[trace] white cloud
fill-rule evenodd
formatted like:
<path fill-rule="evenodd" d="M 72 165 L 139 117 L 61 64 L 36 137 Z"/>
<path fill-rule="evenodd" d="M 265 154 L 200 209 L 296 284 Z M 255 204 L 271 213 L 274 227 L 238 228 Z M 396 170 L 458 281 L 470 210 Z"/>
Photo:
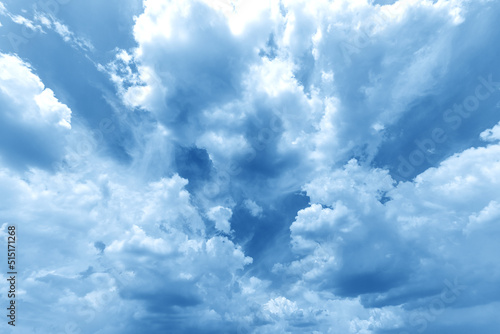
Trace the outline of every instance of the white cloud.
<path fill-rule="evenodd" d="M 62 155 L 65 142 L 65 136 L 70 133 L 71 125 L 71 110 L 57 99 L 50 88 L 46 87 L 28 64 L 15 55 L 0 54 L 0 100 L 4 106 L 0 115 L 1 123 L 0 128 L 3 145 L 0 145 L 0 156 L 10 164 L 19 165 L 47 165 Z"/>
<path fill-rule="evenodd" d="M 62 329 L 69 322 L 77 323 L 80 330 L 94 332 L 106 325 L 112 333 L 119 331 L 125 318 L 134 315 L 137 321 L 148 315 L 139 313 L 147 309 L 195 306 L 197 321 L 210 325 L 214 316 L 219 321 L 225 317 L 226 302 L 219 300 L 220 286 L 234 284 L 236 272 L 252 262 L 237 245 L 225 237 L 205 236 L 205 228 L 197 209 L 190 204 L 190 196 L 183 188 L 187 181 L 177 176 L 146 184 L 139 183 L 131 177 L 134 173 L 116 165 L 111 169 L 108 160 L 96 164 L 82 165 L 75 169 L 64 169 L 52 174 L 34 169 L 22 176 L 16 176 L 3 168 L 0 173 L 0 184 L 8 199 L 2 202 L 0 209 L 4 220 L 16 224 L 22 232 L 25 245 L 23 251 L 26 281 L 22 288 L 27 292 L 21 299 L 24 305 L 38 305 L 43 302 L 53 310 L 72 310 L 60 325 Z M 226 223 L 231 215 L 229 209 L 221 208 L 214 214 Z M 39 252 L 48 240 L 58 246 Z M 213 315 L 200 321 L 200 314 L 206 312 Z M 93 245 L 98 242 L 104 243 L 104 252 Z M 185 314 L 186 319 L 196 315 Z M 20 205 L 27 209 L 19 212 Z M 25 326 L 35 325 L 28 321 Z M 50 218 L 50 225 L 44 222 Z M 51 319 L 48 312 L 45 317 Z"/>
<path fill-rule="evenodd" d="M 387 171 L 360 167 L 355 161 L 351 161 L 342 169 L 321 175 L 305 187 L 312 203 L 308 208 L 300 211 L 290 228 L 293 249 L 300 258 L 286 266 L 274 266 L 277 271 L 283 270 L 290 275 L 299 275 L 300 279 L 295 285 L 305 281 L 311 289 L 320 292 L 331 291 L 337 295 L 348 294 L 354 288 L 361 297 L 363 305 L 374 308 L 374 312 L 394 303 L 405 305 L 411 309 L 416 306 L 420 313 L 429 311 L 425 307 L 440 295 L 426 290 L 433 285 L 439 292 L 447 287 L 446 280 L 451 281 L 458 277 L 458 286 L 466 286 L 459 291 L 460 305 L 469 305 L 479 310 L 490 302 L 487 291 L 491 292 L 492 287 L 488 284 L 476 299 L 472 297 L 468 288 L 483 278 L 487 271 L 498 273 L 491 266 L 492 255 L 498 252 L 497 238 L 499 231 L 495 224 L 499 217 L 499 167 L 498 159 L 500 145 L 492 145 L 482 148 L 470 148 L 443 161 L 438 167 L 429 169 L 416 177 L 414 182 L 401 182 L 395 186 Z M 353 322 L 351 327 L 354 332 L 372 333 L 373 328 L 390 329 L 412 326 L 411 314 L 397 308 L 388 311 L 383 319 L 362 318 Z M 362 277 L 372 290 L 363 290 L 361 281 L 356 280 Z M 427 301 L 419 304 L 411 296 L 416 295 Z M 447 303 L 446 307 L 454 309 L 456 305 Z M 383 196 L 387 198 L 385 205 L 380 202 Z"/>
<path fill-rule="evenodd" d="M 275 298 L 268 301 L 264 306 L 265 309 L 274 314 L 281 315 L 289 315 L 297 311 L 297 308 L 296 303 L 292 302 L 284 297 L 280 296 L 280 297 Z"/>
<path fill-rule="evenodd" d="M 41 14 L 39 13 L 35 13 L 34 19 L 47 28 L 55 31 L 65 42 L 69 43 L 74 47 L 80 48 L 85 51 L 93 51 L 94 47 L 90 40 L 84 37 L 79 36 L 69 29 L 70 28 L 52 15 Z"/>
<path fill-rule="evenodd" d="M 59 102 L 55 97 L 53 92 L 50 88 L 46 88 L 37 75 L 33 73 L 30 65 L 22 61 L 19 57 L 5 54 L 0 54 L 0 67 L 1 71 L 0 80 L 0 89 L 3 95 L 5 96 L 18 108 L 16 116 L 24 122 L 34 125 L 37 123 L 46 123 L 54 126 L 58 125 L 67 128 L 71 128 L 71 110 L 65 105 Z M 32 99 L 26 98 L 28 95 Z"/>
<path fill-rule="evenodd" d="M 35 25 L 34 22 L 20 15 L 15 15 L 9 14 L 9 15 L 13 22 L 17 24 L 22 25 L 34 31 L 39 30 L 37 31 L 42 31 L 42 27 L 39 25 Z M 5 9 L 5 8 L 6 7 L 2 8 Z"/>
<path fill-rule="evenodd" d="M 227 163 L 227 158 L 233 156 L 242 155 L 250 151 L 250 146 L 249 144 L 243 135 L 236 135 L 232 133 L 227 134 L 223 133 L 208 132 L 207 130 L 196 142 L 198 147 L 205 148 L 211 153 L 211 160 L 221 163 Z"/>
<path fill-rule="evenodd" d="M 33 31 L 39 31 L 43 32 L 43 28 L 39 25 L 35 25 L 33 21 L 21 15 L 16 15 L 11 13 L 5 6 L 1 1 L 0 3 L 0 15 L 8 16 L 12 21 L 13 22 L 17 24 L 22 25 L 26 28 L 27 28 Z M 27 11 L 23 11 L 24 14 Z"/>
<path fill-rule="evenodd" d="M 474 215 L 469 216 L 469 222 L 464 229 L 464 233 L 468 234 L 477 229 L 483 229 L 488 228 L 489 231 L 495 230 L 498 228 L 495 226 L 485 226 L 486 224 L 491 223 L 493 224 L 500 219 L 500 204 L 495 201 L 491 201 L 488 205 L 477 214 L 472 214 Z"/>
<path fill-rule="evenodd" d="M 262 216 L 263 208 L 256 203 L 255 201 L 248 199 L 243 202 L 243 203 L 248 210 L 252 216 L 256 217 L 260 217 Z"/>
<path fill-rule="evenodd" d="M 496 124 L 492 129 L 488 129 L 484 131 L 480 134 L 480 138 L 484 141 L 495 142 L 499 140 L 500 140 L 500 124 Z"/>
<path fill-rule="evenodd" d="M 227 234 L 231 232 L 231 228 L 229 220 L 230 219 L 232 215 L 232 211 L 230 208 L 226 208 L 221 206 L 218 206 L 211 208 L 207 213 L 208 218 L 215 222 L 215 227 L 219 230 Z"/>
<path fill-rule="evenodd" d="M 209 2 L 207 8 L 195 1 L 182 3 L 145 1 L 145 12 L 137 18 L 134 33 L 138 46 L 131 57 L 139 69 L 135 74 L 130 67 L 130 58 L 122 64 L 120 60 L 108 65 L 113 80 L 118 83 L 125 104 L 150 110 L 164 125 L 175 124 L 171 129 L 174 138 L 185 145 L 195 145 L 205 148 L 218 169 L 225 168 L 232 162 L 254 154 L 256 142 L 267 150 L 276 150 L 281 154 L 289 154 L 302 162 L 289 172 L 303 175 L 304 180 L 292 184 L 289 176 L 275 182 L 277 194 L 284 188 L 299 187 L 312 178 L 317 169 L 344 161 L 355 153 L 373 159 L 389 125 L 393 124 L 406 112 L 413 101 L 428 93 L 447 72 L 451 51 L 450 36 L 456 33 L 456 13 L 460 11 L 461 2 L 442 3 L 416 2 L 397 3 L 391 6 L 375 6 L 363 1 L 354 3 L 342 1 L 331 4 L 325 1 L 306 3 L 292 1 L 280 4 L 276 2 L 253 4 L 247 19 L 236 19 L 248 2 Z M 231 65 L 231 73 L 209 71 L 223 62 Z M 233 19 L 243 25 L 238 35 L 233 28 Z M 272 111 L 276 119 L 267 124 L 263 111 L 268 115 Z M 189 106 L 178 103 L 187 95 L 191 96 Z M 362 65 L 364 70 L 346 63 L 346 58 Z M 216 50 L 206 45 L 208 39 L 219 46 Z M 440 35 L 428 34 L 429 29 L 444 31 Z M 257 52 L 264 52 L 267 56 L 257 57 Z M 268 45 L 272 33 L 274 43 Z M 191 71 L 198 72 L 195 80 Z M 385 40 L 394 40 L 388 46 Z M 347 43 L 351 48 L 341 49 Z M 390 94 L 390 99 L 381 98 Z"/>
<path fill-rule="evenodd" d="M 71 111 L 69 108 L 62 104 L 55 98 L 54 93 L 51 89 L 46 88 L 43 92 L 36 96 L 35 97 L 35 101 L 39 108 L 40 108 L 40 112 L 44 118 L 48 118 L 53 115 L 57 115 L 57 118 L 59 118 L 59 122 L 57 124 L 70 129 L 71 127 L 70 120 L 71 122 Z"/>
<path fill-rule="evenodd" d="M 1 1 L 0 3 L 0 14 L 5 15 L 6 15 L 7 11 L 6 7 L 5 6 Z"/>

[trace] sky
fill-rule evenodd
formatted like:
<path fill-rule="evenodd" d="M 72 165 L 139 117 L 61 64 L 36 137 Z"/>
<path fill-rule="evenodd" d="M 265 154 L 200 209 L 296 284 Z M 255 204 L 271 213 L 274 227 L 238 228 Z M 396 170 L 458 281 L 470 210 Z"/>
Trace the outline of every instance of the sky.
<path fill-rule="evenodd" d="M 32 334 L 233 333 L 387 334 L 498 333 L 500 301 L 500 82 L 499 1 L 493 0 L 125 0 L 0 0 L 0 237 L 6 251 L 9 226 L 17 226 L 16 327 L 3 315 L 1 333 Z M 5 251 L 0 276 L 0 306 L 7 315 L 9 278 Z"/>

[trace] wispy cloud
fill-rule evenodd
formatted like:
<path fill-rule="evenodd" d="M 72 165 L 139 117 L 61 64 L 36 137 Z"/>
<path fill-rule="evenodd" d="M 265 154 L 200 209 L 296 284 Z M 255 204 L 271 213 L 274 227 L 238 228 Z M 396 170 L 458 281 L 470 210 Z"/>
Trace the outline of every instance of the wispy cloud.
<path fill-rule="evenodd" d="M 41 13 L 35 13 L 35 20 L 45 27 L 54 31 L 63 38 L 63 40 L 71 45 L 76 48 L 86 51 L 93 51 L 94 47 L 91 42 L 91 41 L 86 38 L 77 35 L 69 29 L 69 27 L 60 21 L 52 15 L 48 15 Z"/>

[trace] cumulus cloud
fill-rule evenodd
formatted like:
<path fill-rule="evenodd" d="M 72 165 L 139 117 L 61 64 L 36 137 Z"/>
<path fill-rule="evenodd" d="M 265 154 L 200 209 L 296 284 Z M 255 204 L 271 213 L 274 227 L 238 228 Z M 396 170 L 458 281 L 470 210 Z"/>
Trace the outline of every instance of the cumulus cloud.
<path fill-rule="evenodd" d="M 232 210 L 221 206 L 217 206 L 210 209 L 207 214 L 208 218 L 215 222 L 215 228 L 225 233 L 230 233 L 231 228 L 229 220 L 230 219 L 232 215 Z"/>
<path fill-rule="evenodd" d="M 0 54 L 0 97 L 3 107 L 0 117 L 2 121 L 1 130 L 3 141 L 0 147 L 2 159 L 17 165 L 33 164 L 38 165 L 48 165 L 62 154 L 64 138 L 71 128 L 71 110 L 57 99 L 51 89 L 45 86 L 29 65 L 17 56 L 6 54 Z"/>
<path fill-rule="evenodd" d="M 194 314 L 206 312 L 208 323 L 213 316 L 220 321 L 226 316 L 223 310 L 224 302 L 217 297 L 212 306 L 207 307 L 213 297 L 219 296 L 218 286 L 236 284 L 234 274 L 252 262 L 239 247 L 225 237 L 207 235 L 202 219 L 191 204 L 189 194 L 183 189 L 187 182 L 178 176 L 143 185 L 122 182 L 119 173 L 103 174 L 104 168 L 83 180 L 78 180 L 70 170 L 62 170 L 52 175 L 40 170 L 31 170 L 28 179 L 23 180 L 5 170 L 1 174 L 1 185 L 10 200 L 2 203 L 2 215 L 7 222 L 14 222 L 23 229 L 24 251 L 27 279 L 21 299 L 29 315 L 29 308 L 42 302 L 50 304 L 52 309 L 64 309 L 74 313 L 64 312 L 66 321 L 74 321 L 82 331 L 96 331 L 106 324 L 111 331 L 120 331 L 120 320 L 135 313 L 136 324 L 150 322 L 153 314 L 155 323 L 166 321 L 180 328 L 187 326 L 190 315 L 186 314 L 180 319 L 176 315 L 182 308 L 198 306 Z M 44 252 L 44 261 L 36 255 L 48 239 L 57 246 Z M 36 322 L 27 321 L 24 328 L 36 327 Z M 22 215 L 15 209 L 21 205 L 27 208 Z M 61 285 L 65 287 L 63 295 L 56 296 Z M 112 323 L 105 320 L 105 315 L 115 319 Z M 51 225 L 46 225 L 44 221 L 50 217 Z"/>
<path fill-rule="evenodd" d="M 300 188 L 302 182 L 291 183 L 290 175 L 311 173 L 317 168 L 348 160 L 352 155 L 369 162 L 374 158 L 388 126 L 395 124 L 416 100 L 429 93 L 447 72 L 451 54 L 451 39 L 464 19 L 461 2 L 400 2 L 390 5 L 375 5 L 362 1 L 354 4 L 344 1 L 333 4 L 326 2 L 305 3 L 297 2 L 259 4 L 241 18 L 249 4 L 244 1 L 232 3 L 191 1 L 186 3 L 146 1 L 144 13 L 138 17 L 133 32 L 139 46 L 131 54 L 120 51 L 118 55 L 127 54 L 126 61 L 120 56 L 106 67 L 117 84 L 126 104 L 153 112 L 172 132 L 173 138 L 186 145 L 194 145 L 205 148 L 218 169 L 237 173 L 237 177 L 246 178 L 246 166 L 258 165 L 252 169 L 279 170 L 287 179 L 279 179 L 272 185 L 278 189 Z M 233 19 L 243 25 L 240 33 L 236 33 Z M 219 46 L 213 49 L 205 43 L 209 40 Z M 440 29 L 442 34 L 428 33 Z M 182 102 L 189 95 L 189 104 Z M 421 19 L 426 23 L 416 24 Z M 358 66 L 350 65 L 355 60 Z"/>
<path fill-rule="evenodd" d="M 395 135 L 390 130 L 412 110 L 413 105 L 433 92 L 450 73 L 450 63 L 456 62 L 453 42 L 467 18 L 469 8 L 462 1 L 401 1 L 385 5 L 376 5 L 369 2 L 295 2 L 260 4 L 245 19 L 240 16 L 247 3 L 188 2 L 184 3 L 145 1 L 145 12 L 137 20 L 134 32 L 138 47 L 130 53 L 119 52 L 116 60 L 104 67 L 116 83 L 125 103 L 151 113 L 165 126 L 180 145 L 195 145 L 206 152 L 221 179 L 205 179 L 216 184 L 216 195 L 232 189 L 272 201 L 288 191 L 304 189 L 312 205 L 299 211 L 290 227 L 291 249 L 298 259 L 274 265 L 274 274 L 284 276 L 292 290 L 302 288 L 308 296 L 319 294 L 313 303 L 298 295 L 281 296 L 265 302 L 264 313 L 282 300 L 312 311 L 320 299 L 324 304 L 333 296 L 344 298 L 342 302 L 374 309 L 371 314 L 360 312 L 350 326 L 352 332 L 373 332 L 405 327 L 408 321 L 404 308 L 420 309 L 425 302 L 415 302 L 415 296 L 430 301 L 442 289 L 444 280 L 460 276 L 458 250 L 453 244 L 471 237 L 470 230 L 495 212 L 494 162 L 482 155 L 494 155 L 495 146 L 465 150 L 418 176 L 414 182 L 397 183 L 386 168 L 374 168 L 372 164 L 382 142 Z M 208 207 L 207 215 L 220 231 L 229 232 L 229 208 L 224 218 L 220 204 Z M 243 204 L 253 217 L 261 217 L 263 209 L 253 201 L 244 200 Z M 320 328 L 332 328 L 327 319 L 314 322 Z M 481 138 L 492 141 L 495 131 L 482 133 Z M 210 71 L 222 63 L 226 63 L 228 71 Z M 210 49 L 204 40 L 213 40 L 220 48 Z M 475 165 L 479 157 L 485 157 L 482 169 Z M 295 318 L 290 315 L 285 323 L 293 327 Z M 453 184 L 470 185 L 459 191 Z M 283 329 L 274 318 L 274 330 Z M 439 253 L 449 247 L 447 257 Z M 477 192 L 482 196 L 461 196 Z M 188 25 L 194 19 L 198 24 Z"/>
<path fill-rule="evenodd" d="M 367 307 L 385 307 L 393 305 L 401 305 L 412 311 L 406 314 L 399 309 L 393 309 L 388 316 L 401 319 L 380 327 L 386 330 L 399 323 L 396 327 L 412 329 L 427 327 L 429 321 L 424 319 L 433 303 L 443 308 L 468 307 L 479 310 L 485 309 L 492 300 L 488 295 L 494 287 L 485 282 L 484 290 L 473 286 L 485 274 L 497 246 L 494 241 L 499 230 L 492 223 L 498 220 L 498 164 L 497 157 L 499 145 L 491 145 L 485 148 L 472 148 L 453 156 L 418 176 L 414 182 L 402 182 L 396 185 L 386 171 L 363 169 L 354 161 L 349 162 L 342 170 L 331 173 L 331 185 L 321 178 L 304 187 L 314 204 L 299 212 L 290 228 L 294 250 L 302 258 L 291 263 L 285 270 L 290 274 L 297 275 L 315 287 L 316 291 L 332 290 L 337 295 L 350 295 L 361 296 L 361 303 Z M 449 295 L 446 289 L 454 286 L 456 296 Z M 387 199 L 385 203 L 381 203 L 382 192 Z M 488 230 L 489 236 L 478 235 Z M 340 173 L 344 173 L 343 177 L 334 177 Z"/>

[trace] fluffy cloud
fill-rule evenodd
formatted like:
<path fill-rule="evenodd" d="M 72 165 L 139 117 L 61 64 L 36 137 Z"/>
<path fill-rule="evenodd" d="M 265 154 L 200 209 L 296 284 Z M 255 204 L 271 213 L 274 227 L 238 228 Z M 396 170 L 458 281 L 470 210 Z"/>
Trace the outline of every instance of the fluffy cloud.
<path fill-rule="evenodd" d="M 497 291 L 490 282 L 496 279 L 498 268 L 492 265 L 492 255 L 499 251 L 496 241 L 498 230 L 494 224 L 498 219 L 498 155 L 500 147 L 495 144 L 482 148 L 472 148 L 453 156 L 418 176 L 414 182 L 403 182 L 395 185 L 387 171 L 361 168 L 355 161 L 350 161 L 343 169 L 328 173 L 328 177 L 320 177 L 305 187 L 312 203 L 310 207 L 300 211 L 291 227 L 293 250 L 302 257 L 285 268 L 278 266 L 275 270 L 285 270 L 290 275 L 298 275 L 318 292 L 327 289 L 338 295 L 361 296 L 362 305 L 377 308 L 403 304 L 408 313 L 396 308 L 389 311 L 389 316 L 400 318 L 398 327 L 414 330 L 445 325 L 438 319 L 444 308 L 450 308 L 453 314 L 460 312 L 454 308 L 468 307 L 473 310 L 487 309 Z M 388 331 L 395 322 L 389 322 L 380 328 Z M 482 289 L 476 285 L 479 280 L 484 283 Z M 472 317 L 461 322 L 473 322 Z"/>
<path fill-rule="evenodd" d="M 220 206 L 217 206 L 210 209 L 207 215 L 209 219 L 210 219 L 215 222 L 215 228 L 227 234 L 230 233 L 231 228 L 229 220 L 231 218 L 232 214 L 232 213 L 231 209 Z"/>
<path fill-rule="evenodd" d="M 185 3 L 146 1 L 144 13 L 137 19 L 133 34 L 139 46 L 130 53 L 119 52 L 116 60 L 105 67 L 117 84 L 124 103 L 151 113 L 168 131 L 171 139 L 183 146 L 195 145 L 207 154 L 218 175 L 205 178 L 218 189 L 210 197 L 216 203 L 205 203 L 208 218 L 216 223 L 216 229 L 228 233 L 233 200 L 242 201 L 253 217 L 262 215 L 256 204 L 245 197 L 272 201 L 284 193 L 303 188 L 312 204 L 299 212 L 290 227 L 292 253 L 299 259 L 274 265 L 274 274 L 282 277 L 289 292 L 260 302 L 259 311 L 246 324 L 252 328 L 262 318 L 271 323 L 261 331 L 294 331 L 299 324 L 335 332 L 328 317 L 313 317 L 319 303 L 324 303 L 329 312 L 338 312 L 338 308 L 353 304 L 356 311 L 346 316 L 337 330 L 365 333 L 411 327 L 415 320 L 406 310 L 423 310 L 447 286 L 443 281 L 462 277 L 467 272 L 457 269 L 469 262 L 456 245 L 464 241 L 481 254 L 472 236 L 496 216 L 495 163 L 490 157 L 495 154 L 496 146 L 466 150 L 419 175 L 414 182 L 396 183 L 387 169 L 371 167 L 381 143 L 392 135 L 387 129 L 398 123 L 419 99 L 429 95 L 449 73 L 449 64 L 454 61 L 452 42 L 467 18 L 467 8 L 462 1 L 400 1 L 390 5 L 375 5 L 367 1 L 351 2 L 273 2 L 260 6 L 239 23 L 235 24 L 246 2 L 230 3 L 192 1 Z M 218 196 L 231 191 L 231 199 L 223 206 Z M 494 129 L 480 136 L 485 139 L 494 139 Z M 471 298 L 468 305 L 485 303 Z M 207 40 L 217 44 L 218 48 L 209 48 Z M 203 199 L 195 190 L 195 197 L 203 203 Z M 338 305 L 328 304 L 339 297 Z M 212 71 L 222 65 L 225 70 Z"/>
<path fill-rule="evenodd" d="M 64 104 L 58 101 L 51 89 L 46 87 L 30 67 L 30 65 L 14 55 L 0 54 L 0 100 L 3 107 L 0 116 L 2 125 L 0 130 L 2 141 L 0 148 L 1 158 L 10 164 L 21 166 L 25 165 L 46 166 L 59 157 L 63 149 L 64 139 L 71 127 L 71 110 Z"/>
<path fill-rule="evenodd" d="M 494 142 L 500 140 L 500 124 L 497 124 L 491 129 L 486 130 L 481 133 L 480 135 L 481 139 L 485 141 Z"/>
<path fill-rule="evenodd" d="M 249 2 L 161 2 L 145 1 L 145 12 L 137 18 L 133 33 L 139 46 L 130 53 L 120 50 L 116 60 L 105 67 L 117 84 L 126 104 L 148 110 L 171 131 L 173 139 L 186 146 L 195 145 L 206 150 L 218 170 L 228 172 L 232 179 L 241 179 L 244 188 L 253 186 L 247 182 L 250 170 L 281 170 L 272 185 L 279 194 L 286 190 L 300 188 L 303 183 L 312 180 L 312 173 L 328 165 L 343 163 L 353 156 L 364 162 L 371 162 L 386 134 L 384 130 L 395 123 L 410 110 L 412 103 L 429 93 L 447 73 L 452 47 L 450 40 L 458 33 L 460 24 L 464 21 L 464 9 L 459 1 L 431 3 L 426 1 L 401 1 L 391 5 L 374 5 L 367 1 L 353 3 L 347 1 L 306 3 L 293 1 L 280 4 L 274 1 L 251 6 L 254 10 L 243 15 Z M 304 180 L 290 181 L 296 175 Z M 206 41 L 219 46 L 212 49 Z"/>
<path fill-rule="evenodd" d="M 83 331 L 96 331 L 107 327 L 109 331 L 124 331 L 120 323 L 126 317 L 132 316 L 137 324 L 126 330 L 133 333 L 136 325 L 153 328 L 166 321 L 181 331 L 191 326 L 189 318 L 205 314 L 205 320 L 193 325 L 201 330 L 204 326 L 211 326 L 227 317 L 223 308 L 225 301 L 219 290 L 220 286 L 237 284 L 235 273 L 253 261 L 236 245 L 225 237 L 207 235 L 204 223 L 196 208 L 190 204 L 190 195 L 183 189 L 187 182 L 178 176 L 147 184 L 124 183 L 119 173 L 107 174 L 94 170 L 83 180 L 79 180 L 73 171 L 62 170 L 52 175 L 40 170 L 32 170 L 25 180 L 2 169 L 0 183 L 9 200 L 2 203 L 1 211 L 6 225 L 15 222 L 25 245 L 21 253 L 25 280 L 19 300 L 24 305 L 27 318 L 36 319 L 32 312 L 40 314 L 35 307 L 41 303 L 51 305 L 50 310 L 61 310 L 65 320 L 52 330 L 62 331 L 66 325 L 78 324 L 77 328 Z M 27 332 L 38 326 L 34 319 L 21 325 Z M 40 251 L 48 240 L 58 247 L 46 248 L 41 259 Z M 22 213 L 17 210 L 22 204 L 26 209 Z M 106 321 L 107 316 L 116 320 Z"/>
<path fill-rule="evenodd" d="M 12 55 L 0 54 L 0 64 L 2 72 L 1 80 L 2 85 L 0 88 L 5 100 L 10 100 L 12 107 L 20 108 L 20 115 L 9 115 L 12 117 L 17 116 L 20 122 L 36 124 L 40 123 L 54 126 L 58 125 L 67 128 L 71 128 L 71 110 L 65 105 L 59 102 L 54 96 L 53 91 L 49 88 L 45 88 L 39 77 L 34 74 L 28 64 L 24 62 L 18 57 Z M 21 95 L 21 93 L 29 95 L 28 99 L 25 98 L 26 95 Z"/>

